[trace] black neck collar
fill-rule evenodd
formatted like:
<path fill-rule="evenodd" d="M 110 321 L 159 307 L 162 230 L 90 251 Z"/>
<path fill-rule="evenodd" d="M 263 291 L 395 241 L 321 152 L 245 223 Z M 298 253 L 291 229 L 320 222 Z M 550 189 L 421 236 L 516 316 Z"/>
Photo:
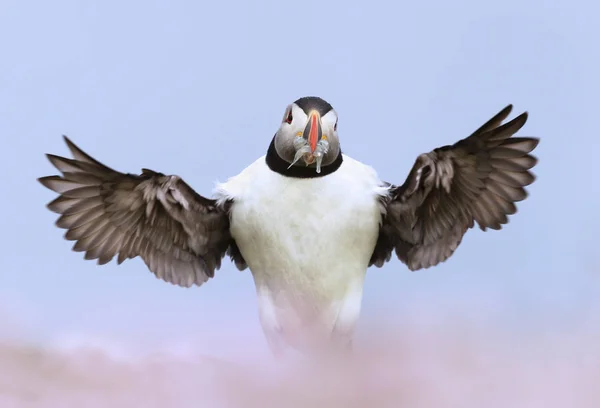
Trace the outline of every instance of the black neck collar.
<path fill-rule="evenodd" d="M 287 177 L 300 178 L 314 178 L 326 176 L 336 171 L 342 165 L 343 158 L 341 150 L 339 151 L 338 155 L 334 161 L 326 166 L 321 166 L 321 172 L 317 173 L 314 167 L 293 166 L 288 169 L 290 164 L 279 156 L 275 148 L 275 138 L 273 138 L 266 155 L 266 164 L 271 170 Z"/>

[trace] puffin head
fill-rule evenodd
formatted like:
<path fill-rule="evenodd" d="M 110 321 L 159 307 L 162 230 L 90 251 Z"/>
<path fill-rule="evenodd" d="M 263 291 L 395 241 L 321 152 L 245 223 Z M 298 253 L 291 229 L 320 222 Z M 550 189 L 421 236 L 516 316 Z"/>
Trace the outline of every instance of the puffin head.
<path fill-rule="evenodd" d="M 340 146 L 337 131 L 338 115 L 329 103 L 318 97 L 302 97 L 286 107 L 281 125 L 274 138 L 274 146 L 278 156 L 285 161 L 289 163 L 289 167 L 296 166 L 314 167 L 317 173 L 321 173 L 321 168 L 334 162 L 340 153 Z"/>

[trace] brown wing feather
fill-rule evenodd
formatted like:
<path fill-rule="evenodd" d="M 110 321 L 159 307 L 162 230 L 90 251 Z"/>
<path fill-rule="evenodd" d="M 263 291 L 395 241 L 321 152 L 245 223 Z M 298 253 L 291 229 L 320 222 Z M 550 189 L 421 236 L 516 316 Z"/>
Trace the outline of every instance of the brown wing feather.
<path fill-rule="evenodd" d="M 89 156 L 65 137 L 73 159 L 47 154 L 51 163 L 61 172 L 61 176 L 40 177 L 39 182 L 60 195 L 48 204 L 48 208 L 61 215 L 56 222 L 57 226 L 66 230 L 65 238 L 76 242 L 72 250 L 85 252 L 85 259 L 97 259 L 98 264 L 106 264 L 116 257 L 119 264 L 125 260 L 140 256 L 149 268 L 158 278 L 180 286 L 200 285 L 213 276 L 215 269 L 219 269 L 223 257 L 233 243 L 229 231 L 229 220 L 227 212 L 222 208 L 217 207 L 216 202 L 198 194 L 180 178 L 144 169 L 140 175 L 126 174 L 113 170 Z"/>
<path fill-rule="evenodd" d="M 477 223 L 481 230 L 491 229 L 500 230 L 508 221 L 508 216 L 517 212 L 515 203 L 528 197 L 524 187 L 534 182 L 535 177 L 530 170 L 536 165 L 537 159 L 529 153 L 539 144 L 539 138 L 523 137 L 512 137 L 527 121 L 527 112 L 502 125 L 513 107 L 509 105 L 469 136 L 453 145 L 439 148 L 418 157 L 405 182 L 402 186 L 392 188 L 378 244 L 371 263 L 381 267 L 390 257 L 393 249 L 399 258 L 412 270 L 430 267 L 444 261 L 451 256 L 459 245 L 466 231 Z"/>

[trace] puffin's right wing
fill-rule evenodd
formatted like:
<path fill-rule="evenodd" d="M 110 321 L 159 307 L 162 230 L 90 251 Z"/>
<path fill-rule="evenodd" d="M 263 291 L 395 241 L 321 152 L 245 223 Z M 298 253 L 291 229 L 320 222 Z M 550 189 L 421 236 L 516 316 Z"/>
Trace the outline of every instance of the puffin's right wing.
<path fill-rule="evenodd" d="M 48 154 L 49 161 L 61 172 L 63 176 L 49 176 L 38 179 L 44 186 L 60 194 L 57 198 L 48 204 L 49 209 L 61 215 L 56 222 L 57 226 L 66 230 L 65 239 L 76 241 L 72 250 L 85 253 L 85 259 L 98 259 L 98 264 L 106 264 L 116 256 L 119 264 L 125 260 L 140 256 L 155 275 L 164 281 L 184 287 L 203 284 L 219 269 L 222 259 L 229 249 L 232 257 L 242 258 L 230 235 L 228 213 L 213 201 L 198 194 L 178 176 L 166 175 L 146 169 L 139 175 L 121 173 L 106 166 L 91 157 L 65 137 L 66 142 L 74 158 L 70 159 Z M 243 260 L 236 258 L 239 267 Z"/>
<path fill-rule="evenodd" d="M 513 108 L 509 105 L 469 136 L 453 145 L 440 147 L 418 157 L 404 184 L 400 186 L 391 186 L 387 210 L 376 247 L 370 263 L 380 267 L 390 259 L 392 251 L 396 252 L 398 258 L 412 270 L 430 267 L 444 261 L 451 256 L 459 245 L 466 231 L 477 223 L 482 231 L 488 228 L 499 230 L 508 222 L 507 216 L 517 212 L 515 203 L 526 198 L 527 193 L 524 188 L 536 179 L 530 170 L 537 163 L 537 159 L 529 153 L 539 144 L 539 138 L 523 137 L 512 137 L 527 121 L 527 112 L 502 125 Z"/>

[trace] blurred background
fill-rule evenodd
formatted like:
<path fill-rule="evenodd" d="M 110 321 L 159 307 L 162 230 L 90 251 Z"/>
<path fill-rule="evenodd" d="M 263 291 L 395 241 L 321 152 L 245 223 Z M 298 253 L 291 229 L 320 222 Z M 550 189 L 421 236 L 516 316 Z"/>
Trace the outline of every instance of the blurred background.
<path fill-rule="evenodd" d="M 594 2 L 510 1 L 494 4 L 472 0 L 407 2 L 281 1 L 52 1 L 4 0 L 0 6 L 0 116 L 3 228 L 0 263 L 0 406 L 67 406 L 67 401 L 110 401 L 145 406 L 205 406 L 196 381 L 206 374 L 244 395 L 233 379 L 256 394 L 255 375 L 222 367 L 230 362 L 259 361 L 269 355 L 258 321 L 253 281 L 249 272 L 238 272 L 229 262 L 202 288 L 182 289 L 155 279 L 140 259 L 99 267 L 74 251 L 54 223 L 56 216 L 44 207 L 55 195 L 36 182 L 37 177 L 56 173 L 43 154 L 68 154 L 61 137 L 64 133 L 91 155 L 121 172 L 139 172 L 142 167 L 181 176 L 201 194 L 210 195 L 216 181 L 225 181 L 264 154 L 288 103 L 307 95 L 318 95 L 332 103 L 338 113 L 343 152 L 374 167 L 387 182 L 402 183 L 418 154 L 464 138 L 510 102 L 516 114 L 528 110 L 530 117 L 520 135 L 542 137 L 535 154 L 540 158 L 530 196 L 502 232 L 470 230 L 452 259 L 434 268 L 412 273 L 396 259 L 368 272 L 356 347 L 359 352 L 383 351 L 389 358 L 368 358 L 374 387 L 390 375 L 389 397 L 360 381 L 362 395 L 379 395 L 385 403 L 427 407 L 472 402 L 474 406 L 599 406 L 600 396 L 593 386 L 600 378 L 600 262 L 597 257 L 600 191 L 595 153 L 600 146 L 597 126 L 600 60 L 598 10 Z M 319 395 L 295 380 L 289 383 L 313 396 Z M 166 358 L 157 362 L 141 357 L 158 353 Z M 385 359 L 392 372 L 374 363 Z"/>

